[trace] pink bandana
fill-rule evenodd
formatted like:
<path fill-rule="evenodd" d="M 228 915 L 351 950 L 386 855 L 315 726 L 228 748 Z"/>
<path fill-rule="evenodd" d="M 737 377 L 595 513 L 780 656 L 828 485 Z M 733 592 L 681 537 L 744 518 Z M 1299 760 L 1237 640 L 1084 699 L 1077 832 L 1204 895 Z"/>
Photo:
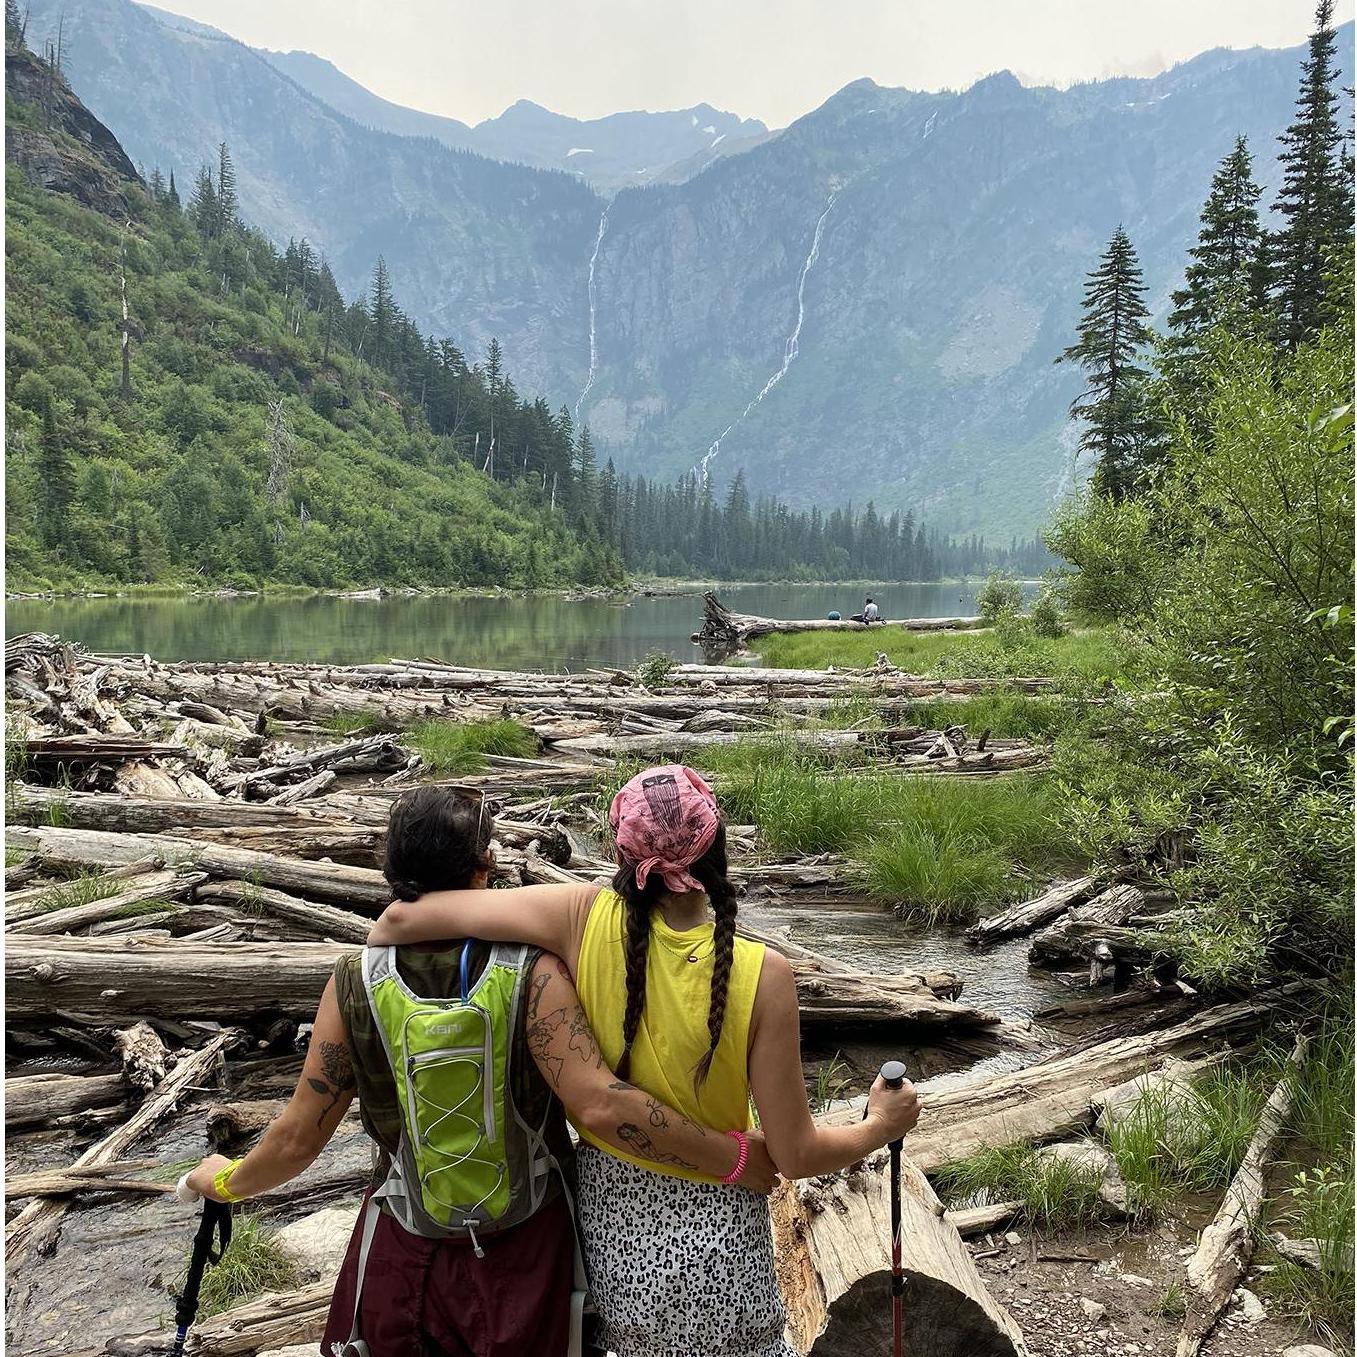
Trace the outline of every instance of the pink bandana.
<path fill-rule="evenodd" d="M 651 871 L 659 870 L 669 891 L 677 893 L 705 889 L 686 868 L 702 856 L 711 845 L 720 823 L 716 800 L 708 784 L 694 771 L 680 764 L 649 768 L 630 780 L 614 797 L 609 817 L 619 851 L 627 862 L 635 865 L 637 885 L 643 888 Z"/>

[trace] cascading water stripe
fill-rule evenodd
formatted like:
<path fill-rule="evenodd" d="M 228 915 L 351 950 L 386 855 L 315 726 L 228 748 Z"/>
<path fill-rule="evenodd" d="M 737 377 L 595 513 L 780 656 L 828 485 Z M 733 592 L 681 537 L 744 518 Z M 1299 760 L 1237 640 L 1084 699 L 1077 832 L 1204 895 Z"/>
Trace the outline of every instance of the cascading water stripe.
<path fill-rule="evenodd" d="M 797 313 L 793 328 L 785 343 L 782 365 L 768 380 L 760 391 L 713 443 L 694 469 L 705 481 L 709 473 L 709 465 L 720 452 L 722 442 L 782 380 L 799 353 L 799 340 L 805 317 L 805 286 L 808 275 L 818 259 L 825 224 L 838 196 L 837 192 L 831 192 L 825 208 L 817 220 L 809 252 L 801 268 L 797 285 Z"/>
<path fill-rule="evenodd" d="M 598 367 L 596 270 L 602 243 L 606 232 L 610 205 L 602 212 L 588 271 L 589 331 L 589 366 L 586 382 L 574 406 L 574 416 L 578 423 L 582 404 L 594 384 Z"/>

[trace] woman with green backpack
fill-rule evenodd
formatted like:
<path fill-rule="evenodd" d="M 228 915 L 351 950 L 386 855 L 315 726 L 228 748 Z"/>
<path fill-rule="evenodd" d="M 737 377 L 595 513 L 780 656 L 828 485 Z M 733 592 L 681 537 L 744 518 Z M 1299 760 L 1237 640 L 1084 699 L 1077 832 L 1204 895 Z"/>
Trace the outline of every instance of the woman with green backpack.
<path fill-rule="evenodd" d="M 711 789 L 693 770 L 673 764 L 639 773 L 616 795 L 610 813 L 619 867 L 610 887 L 575 885 L 439 892 L 389 906 L 370 936 L 370 944 L 407 944 L 455 935 L 518 941 L 551 951 L 568 965 L 603 1061 L 646 1098 L 646 1116 L 607 1126 L 575 1123 L 580 1135 L 578 1212 L 593 1297 L 603 1321 L 603 1341 L 620 1357 L 668 1357 L 697 1352 L 707 1357 L 788 1357 L 766 1203 L 757 1194 L 727 1191 L 750 1153 L 751 1095 L 773 1160 L 788 1177 L 804 1177 L 840 1170 L 907 1132 L 919 1115 L 912 1084 L 893 1091 L 877 1080 L 861 1124 L 819 1127 L 810 1115 L 800 1061 L 798 1003 L 791 966 L 780 954 L 736 935 L 736 900 L 728 875 L 724 828 Z M 665 1141 L 676 1120 L 715 1129 L 739 1151 L 733 1173 L 716 1175 L 694 1155 Z"/>
<path fill-rule="evenodd" d="M 617 1078 L 599 1052 L 569 975 L 558 959 L 525 947 L 467 942 L 372 948 L 340 959 L 321 999 L 301 1076 L 289 1105 L 245 1158 L 208 1157 L 187 1178 L 197 1195 L 231 1203 L 266 1192 L 304 1171 L 332 1138 L 355 1095 L 379 1161 L 335 1289 L 322 1351 L 347 1357 L 564 1357 L 580 1350 L 582 1281 L 566 1184 L 574 1166 L 560 1104 L 577 1125 L 619 1150 L 644 1142 L 652 1152 L 766 1194 L 776 1176 L 761 1141 L 749 1153 Z M 493 823 L 482 798 L 432 785 L 403 795 L 389 818 L 385 871 L 394 893 L 403 900 L 434 899 L 438 890 L 486 887 L 492 864 Z"/>

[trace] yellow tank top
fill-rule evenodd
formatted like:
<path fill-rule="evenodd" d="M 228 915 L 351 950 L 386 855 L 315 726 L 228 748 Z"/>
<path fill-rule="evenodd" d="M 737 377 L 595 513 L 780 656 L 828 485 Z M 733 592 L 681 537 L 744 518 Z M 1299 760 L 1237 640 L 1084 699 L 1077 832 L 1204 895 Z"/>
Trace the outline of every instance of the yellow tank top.
<path fill-rule="evenodd" d="M 694 1087 L 693 1072 L 711 1044 L 707 1027 L 714 953 L 712 922 L 678 933 L 656 912 L 648 951 L 645 1007 L 631 1053 L 629 1081 L 693 1121 L 719 1131 L 746 1129 L 751 1125 L 747 1057 L 750 1025 L 765 947 L 736 936 L 722 1035 L 707 1078 L 699 1090 Z M 622 1052 L 625 1005 L 625 905 L 618 893 L 606 888 L 594 900 L 585 927 L 576 976 L 577 990 L 605 1061 L 615 1068 Z M 714 1182 L 708 1175 L 624 1153 L 581 1130 L 580 1135 L 591 1144 L 629 1162 L 694 1181 Z"/>

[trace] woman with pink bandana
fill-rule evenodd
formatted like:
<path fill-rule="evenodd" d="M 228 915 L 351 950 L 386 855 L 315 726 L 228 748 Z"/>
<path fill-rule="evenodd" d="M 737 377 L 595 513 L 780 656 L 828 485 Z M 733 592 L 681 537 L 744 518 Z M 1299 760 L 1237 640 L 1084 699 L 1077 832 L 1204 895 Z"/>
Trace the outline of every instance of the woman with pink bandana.
<path fill-rule="evenodd" d="M 726 1192 L 692 1164 L 657 1153 L 651 1134 L 665 1125 L 665 1103 L 693 1124 L 718 1129 L 736 1140 L 739 1151 L 727 1184 L 740 1180 L 753 1099 L 770 1154 L 784 1175 L 801 1178 L 840 1170 L 907 1132 L 917 1119 L 918 1101 L 908 1081 L 899 1091 L 874 1084 L 864 1121 L 851 1126 L 817 1127 L 810 1115 L 801 1065 L 797 995 L 789 962 L 778 953 L 736 935 L 736 901 L 728 870 L 724 827 L 711 788 L 690 768 L 672 765 L 645 770 L 621 788 L 610 810 L 619 866 L 610 886 L 576 885 L 440 892 L 389 906 L 369 937 L 373 945 L 403 945 L 452 937 L 525 942 L 554 953 L 569 966 L 605 1063 L 651 1097 L 649 1122 L 616 1128 L 627 1154 L 581 1128 L 578 1217 L 605 1344 L 620 1357 L 791 1357 L 775 1275 L 767 1202 L 754 1192 Z"/>

